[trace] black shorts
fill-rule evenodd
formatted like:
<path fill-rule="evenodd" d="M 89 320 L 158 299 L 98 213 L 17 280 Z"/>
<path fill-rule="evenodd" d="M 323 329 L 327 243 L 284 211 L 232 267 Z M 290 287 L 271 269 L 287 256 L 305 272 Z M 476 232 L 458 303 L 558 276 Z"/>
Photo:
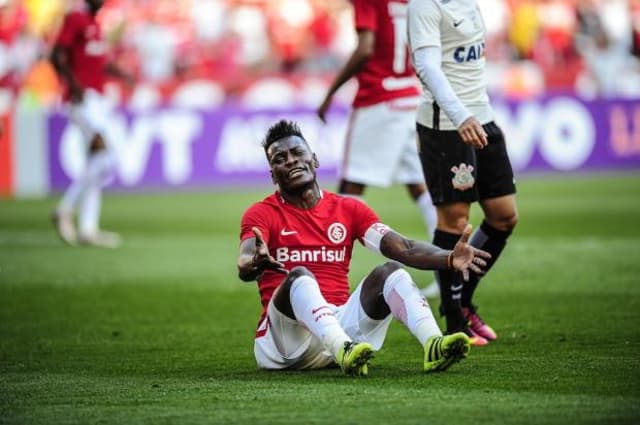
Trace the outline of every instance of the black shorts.
<path fill-rule="evenodd" d="M 488 145 L 482 149 L 476 149 L 464 143 L 457 130 L 436 130 L 417 124 L 419 140 L 420 157 L 424 174 L 434 205 L 456 202 L 462 202 L 469 203 L 481 200 L 512 194 L 516 192 L 513 172 L 507 152 L 504 136 L 501 130 L 493 121 L 483 126 L 488 136 Z"/>

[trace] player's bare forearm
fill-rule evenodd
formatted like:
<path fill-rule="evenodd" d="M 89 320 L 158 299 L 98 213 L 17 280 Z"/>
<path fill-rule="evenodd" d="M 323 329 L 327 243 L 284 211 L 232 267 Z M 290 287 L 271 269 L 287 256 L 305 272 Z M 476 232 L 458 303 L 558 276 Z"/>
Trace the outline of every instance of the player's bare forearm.
<path fill-rule="evenodd" d="M 388 232 L 382 239 L 380 243 L 380 250 L 382 254 L 391 259 L 413 268 L 425 270 L 447 269 L 451 267 L 449 256 L 452 251 L 444 250 L 432 244 L 408 239 L 394 232 Z"/>
<path fill-rule="evenodd" d="M 358 43 L 356 48 L 336 77 L 329 91 L 332 94 L 347 81 L 358 73 L 373 54 L 375 46 L 375 34 L 371 31 L 358 31 Z"/>
<path fill-rule="evenodd" d="M 330 106 L 333 96 L 338 90 L 343 85 L 360 71 L 364 66 L 373 53 L 374 43 L 374 34 L 370 31 L 362 31 L 358 33 L 358 44 L 348 60 L 335 77 L 328 90 L 324 100 L 317 112 L 322 121 L 326 121 L 326 113 Z"/>

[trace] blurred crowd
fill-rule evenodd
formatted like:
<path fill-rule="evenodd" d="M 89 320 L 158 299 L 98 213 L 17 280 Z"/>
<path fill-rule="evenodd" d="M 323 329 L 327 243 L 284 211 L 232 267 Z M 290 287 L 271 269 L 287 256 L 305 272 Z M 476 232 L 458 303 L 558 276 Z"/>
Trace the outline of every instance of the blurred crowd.
<path fill-rule="evenodd" d="M 122 99 L 166 99 L 186 82 L 199 82 L 192 89 L 184 92 L 181 97 L 193 99 L 193 93 L 206 94 L 205 105 L 248 94 L 256 83 L 268 81 L 276 92 L 287 85 L 312 93 L 321 93 L 332 75 L 346 59 L 356 44 L 349 0 L 106 0 L 99 17 L 116 61 L 135 74 L 138 83 L 134 89 L 119 88 Z M 487 28 L 487 49 L 489 87 L 495 95 L 512 97 L 538 95 L 548 92 L 575 92 L 588 97 L 639 97 L 640 90 L 640 0 L 478 0 Z M 0 110 L 25 93 L 40 104 L 54 102 L 57 97 L 57 82 L 47 58 L 65 12 L 85 2 L 81 0 L 0 0 Z M 282 94 L 281 101 L 292 100 Z"/>

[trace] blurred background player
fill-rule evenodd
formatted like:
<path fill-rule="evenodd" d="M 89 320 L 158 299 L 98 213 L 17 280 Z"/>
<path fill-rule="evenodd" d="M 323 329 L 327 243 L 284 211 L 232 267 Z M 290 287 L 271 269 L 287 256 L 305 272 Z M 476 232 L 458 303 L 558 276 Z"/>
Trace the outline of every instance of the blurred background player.
<path fill-rule="evenodd" d="M 323 123 L 336 91 L 355 75 L 358 83 L 358 89 L 352 104 L 353 108 L 347 133 L 338 190 L 341 194 L 361 196 L 368 185 L 387 187 L 393 183 L 405 184 L 411 197 L 417 204 L 431 238 L 436 224 L 436 213 L 425 184 L 417 151 L 417 137 L 415 129 L 415 110 L 419 101 L 419 88 L 411 65 L 406 42 L 406 0 L 352 0 L 357 36 L 357 46 L 329 87 L 325 97 L 317 112 Z"/>
<path fill-rule="evenodd" d="M 121 241 L 119 234 L 100 230 L 99 225 L 102 196 L 102 188 L 112 171 L 114 158 L 108 147 L 105 135 L 110 113 L 110 107 L 103 95 L 103 89 L 107 73 L 126 79 L 130 78 L 107 59 L 107 45 L 102 37 L 101 28 L 95 16 L 103 5 L 103 0 L 86 0 L 86 4 L 66 15 L 51 55 L 51 61 L 64 86 L 64 98 L 67 103 L 67 112 L 71 123 L 77 126 L 86 142 L 87 158 L 84 170 L 77 176 L 66 190 L 53 215 L 56 228 L 62 240 L 71 245 L 81 244 L 115 248 L 120 245 Z M 78 229 L 74 223 L 74 211 L 78 209 Z"/>
<path fill-rule="evenodd" d="M 418 109 L 417 120 L 421 159 L 427 183 L 438 214 L 438 221 L 433 243 L 444 249 L 452 249 L 469 221 L 470 204 L 478 200 L 484 214 L 484 220 L 471 239 L 471 244 L 490 253 L 492 257 L 488 262 L 488 271 L 501 253 L 518 219 L 515 196 L 516 191 L 513 174 L 502 131 L 495 123 L 486 88 L 485 63 L 485 28 L 482 16 L 475 0 L 425 1 L 412 0 L 409 5 L 408 16 L 409 44 L 415 69 L 424 87 L 424 98 Z M 496 334 L 480 317 L 471 301 L 480 277 L 472 273 L 468 282 L 463 282 L 459 274 L 453 271 L 444 270 L 435 272 L 440 285 L 442 309 L 446 318 L 446 333 L 465 331 L 476 345 L 484 345 L 497 338 Z"/>
<path fill-rule="evenodd" d="M 375 212 L 362 202 L 320 189 L 316 176 L 319 163 L 296 123 L 282 120 L 269 129 L 263 143 L 273 183 L 278 187 L 276 192 L 246 209 L 241 221 L 240 247 L 237 265 L 240 278 L 245 281 L 257 280 L 263 309 L 255 339 L 254 352 L 259 367 L 266 369 L 316 369 L 338 364 L 347 375 L 367 375 L 367 362 L 383 344 L 390 321 L 394 317 L 403 323 L 420 342 L 424 349 L 424 368 L 426 372 L 443 371 L 466 355 L 469 350 L 469 339 L 463 332 L 443 337 L 431 310 L 402 264 L 424 270 L 449 269 L 460 271 L 467 277 L 470 269 L 480 273 L 488 254 L 467 244 L 472 227 L 467 227 L 452 251 L 443 250 L 431 244 L 407 239 L 380 222 Z M 363 279 L 350 296 L 348 274 L 353 247 L 356 240 L 368 248 L 392 260 L 377 267 Z"/>

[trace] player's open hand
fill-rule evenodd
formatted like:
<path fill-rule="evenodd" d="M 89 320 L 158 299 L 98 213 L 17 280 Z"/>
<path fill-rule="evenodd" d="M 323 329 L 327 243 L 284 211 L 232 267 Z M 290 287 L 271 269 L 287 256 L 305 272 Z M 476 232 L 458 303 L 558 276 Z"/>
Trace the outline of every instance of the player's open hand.
<path fill-rule="evenodd" d="M 253 256 L 253 264 L 256 269 L 260 271 L 268 269 L 285 274 L 289 274 L 282 263 L 278 262 L 275 258 L 270 255 L 268 248 L 264 242 L 263 236 L 260 230 L 256 227 L 252 227 L 252 230 L 255 236 L 255 252 Z"/>
<path fill-rule="evenodd" d="M 464 281 L 468 281 L 469 277 L 469 270 L 470 270 L 477 274 L 481 275 L 485 273 L 482 268 L 486 266 L 486 261 L 484 260 L 492 257 L 488 252 L 476 248 L 470 245 L 468 241 L 472 231 L 472 226 L 467 224 L 460 239 L 456 244 L 453 251 L 452 265 L 454 269 L 462 273 Z"/>
<path fill-rule="evenodd" d="M 464 143 L 468 144 L 476 148 L 481 149 L 485 147 L 488 143 L 488 137 L 483 127 L 475 117 L 471 116 L 472 117 L 467 118 L 458 129 L 458 131 Z"/>

